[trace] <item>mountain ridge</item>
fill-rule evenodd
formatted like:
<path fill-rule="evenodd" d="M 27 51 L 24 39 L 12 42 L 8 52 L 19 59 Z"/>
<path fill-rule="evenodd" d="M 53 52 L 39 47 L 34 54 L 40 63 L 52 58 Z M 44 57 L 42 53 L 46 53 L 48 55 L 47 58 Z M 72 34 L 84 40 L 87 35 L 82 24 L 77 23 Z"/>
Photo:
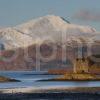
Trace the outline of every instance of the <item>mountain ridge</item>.
<path fill-rule="evenodd" d="M 89 41 L 89 39 L 95 36 L 96 36 L 97 32 L 94 28 L 87 26 L 82 26 L 74 24 L 72 24 L 66 21 L 62 18 L 58 16 L 52 15 L 46 15 L 48 16 L 41 17 L 30 21 L 20 25 L 14 26 L 16 27 L 11 27 L 0 29 L 0 40 L 1 44 L 3 44 L 6 50 L 8 49 L 12 49 L 22 47 L 27 47 L 33 44 L 43 43 L 42 42 L 49 39 L 57 43 L 61 43 L 62 41 L 62 39 L 65 35 L 67 41 L 64 42 L 67 44 L 69 40 L 69 42 L 74 41 L 81 41 L 81 39 L 88 41 Z"/>
<path fill-rule="evenodd" d="M 99 31 L 98 33 L 95 29 L 88 26 L 82 26 L 69 23 L 64 20 L 60 17 L 58 16 L 51 15 L 47 16 L 41 17 L 40 18 L 33 20 L 30 21 L 20 25 L 14 26 L 16 27 L 11 27 L 0 29 L 0 51 L 1 49 L 0 56 L 0 70 L 36 70 L 36 63 L 37 59 L 36 52 L 37 45 L 41 46 L 40 47 L 40 51 L 43 57 L 49 57 L 52 53 L 52 46 L 56 46 L 57 47 L 55 51 L 56 53 L 55 58 L 50 61 L 46 62 L 40 61 L 41 70 L 42 69 L 47 70 L 51 68 L 55 69 L 59 68 L 63 69 L 67 69 L 69 67 L 73 68 L 73 60 L 77 58 L 77 51 L 76 53 L 77 47 L 77 43 L 81 42 L 85 44 L 88 42 L 93 43 L 94 43 L 96 38 L 100 36 Z M 63 45 L 66 46 L 66 62 L 62 61 L 62 54 L 63 50 L 62 49 Z M 98 45 L 95 46 L 97 47 L 94 47 L 95 52 L 99 52 L 100 48 L 99 50 Z M 14 56 L 16 53 L 17 50 L 17 57 L 13 58 L 13 54 Z M 100 42 L 97 43 L 100 44 Z M 8 62 L 6 60 L 7 58 Z M 100 39 L 99 37 L 98 40 Z M 11 61 L 8 60 L 10 59 Z M 49 46 L 48 44 L 49 42 Z M 27 60 L 26 58 L 27 56 Z"/>

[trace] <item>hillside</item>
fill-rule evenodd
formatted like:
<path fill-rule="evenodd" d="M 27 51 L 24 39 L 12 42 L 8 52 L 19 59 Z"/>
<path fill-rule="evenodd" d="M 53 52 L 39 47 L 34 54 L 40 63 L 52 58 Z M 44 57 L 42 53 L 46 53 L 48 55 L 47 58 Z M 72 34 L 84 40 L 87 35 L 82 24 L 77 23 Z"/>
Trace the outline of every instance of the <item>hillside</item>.
<path fill-rule="evenodd" d="M 69 67 L 73 68 L 73 61 L 78 55 L 77 49 L 81 47 L 81 43 L 84 46 L 86 46 L 88 42 L 88 44 L 94 44 L 93 47 L 93 52 L 99 52 L 100 49 L 97 43 L 99 44 L 98 38 L 99 34 L 95 29 L 88 26 L 82 26 L 74 24 L 72 24 L 66 21 L 61 17 L 52 15 L 48 15 L 48 16 L 41 17 L 30 21 L 23 24 L 12 27 L 0 29 L 0 47 L 1 51 L 0 55 L 0 70 L 35 70 L 36 68 L 36 62 L 39 57 L 39 55 L 37 59 L 36 54 L 36 48 L 40 46 L 40 51 L 43 57 L 50 57 L 51 53 L 52 55 L 53 50 L 53 46 L 57 48 L 53 51 L 56 52 L 56 53 L 55 57 L 51 60 L 46 62 L 41 60 L 40 62 L 41 70 L 56 69 L 61 68 L 61 69 Z M 66 55 L 65 55 L 67 60 L 66 61 L 62 61 L 62 55 L 63 51 L 62 48 L 65 47 L 66 47 Z M 85 52 L 84 50 L 84 54 L 86 55 Z"/>
<path fill-rule="evenodd" d="M 87 42 L 88 41 L 92 38 L 94 39 L 91 41 L 95 41 L 96 36 L 96 35 L 100 34 L 93 28 L 88 26 L 82 26 L 74 24 L 71 24 L 67 22 L 61 17 L 52 15 L 48 15 L 48 16 L 41 17 L 30 21 L 25 23 L 21 25 L 17 25 L 16 27 L 11 27 L 0 29 L 0 42 L 4 47 L 6 50 L 10 49 L 14 49 L 20 47 L 26 47 L 35 44 L 40 44 L 44 41 L 49 39 L 50 40 L 55 41 L 53 42 L 59 44 L 64 43 L 62 44 L 66 43 L 66 46 L 69 43 L 74 42 L 83 41 Z M 62 38 L 65 38 L 66 35 L 66 40 L 63 41 Z M 95 38 L 93 38 L 94 36 Z"/>

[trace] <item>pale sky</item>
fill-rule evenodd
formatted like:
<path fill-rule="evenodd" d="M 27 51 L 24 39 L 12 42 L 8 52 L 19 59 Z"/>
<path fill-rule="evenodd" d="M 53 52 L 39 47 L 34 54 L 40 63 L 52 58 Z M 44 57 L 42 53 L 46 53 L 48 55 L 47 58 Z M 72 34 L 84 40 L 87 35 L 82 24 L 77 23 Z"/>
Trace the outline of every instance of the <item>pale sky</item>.
<path fill-rule="evenodd" d="M 88 25 L 93 27 L 100 31 L 100 0 L 0 0 L 0 27 L 4 27 L 13 26 L 26 22 L 29 20 L 42 16 L 44 16 L 49 14 L 60 16 L 65 18 L 71 22 L 72 23 L 74 23 L 84 25 Z"/>

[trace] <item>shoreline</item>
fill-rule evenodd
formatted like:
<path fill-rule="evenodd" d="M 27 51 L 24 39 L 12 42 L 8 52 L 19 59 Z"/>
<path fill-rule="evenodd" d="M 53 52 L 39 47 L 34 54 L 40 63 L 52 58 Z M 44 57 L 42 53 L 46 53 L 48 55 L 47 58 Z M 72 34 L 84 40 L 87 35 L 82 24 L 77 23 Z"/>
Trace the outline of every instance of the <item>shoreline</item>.
<path fill-rule="evenodd" d="M 72 93 L 74 92 L 75 93 L 99 93 L 100 95 L 100 87 L 40 87 L 42 88 L 38 87 L 25 87 L 19 88 L 15 87 L 17 88 L 12 88 L 0 89 L 0 93 L 4 94 L 5 93 L 14 93 L 12 94 L 17 93 L 56 93 L 54 92 L 61 93 L 59 92 L 70 93 L 68 92 Z"/>
<path fill-rule="evenodd" d="M 0 76 L 0 83 L 13 82 L 22 82 L 19 80 L 15 79 L 3 76 Z"/>
<path fill-rule="evenodd" d="M 77 88 L 73 87 L 75 88 L 60 88 L 44 89 L 45 90 L 39 89 L 35 90 L 32 88 L 19 88 L 19 90 L 23 90 L 23 93 L 22 91 L 18 91 L 18 88 L 12 89 L 10 90 L 13 92 L 8 92 L 2 93 L 3 91 L 1 92 L 0 90 L 0 100 L 34 100 L 32 99 L 37 100 L 41 100 L 39 99 L 48 100 L 67 100 L 65 99 L 74 100 L 98 100 L 99 97 L 100 99 L 100 87 L 77 87 L 79 88 L 75 87 Z M 15 89 L 16 91 L 16 92 L 14 91 Z"/>

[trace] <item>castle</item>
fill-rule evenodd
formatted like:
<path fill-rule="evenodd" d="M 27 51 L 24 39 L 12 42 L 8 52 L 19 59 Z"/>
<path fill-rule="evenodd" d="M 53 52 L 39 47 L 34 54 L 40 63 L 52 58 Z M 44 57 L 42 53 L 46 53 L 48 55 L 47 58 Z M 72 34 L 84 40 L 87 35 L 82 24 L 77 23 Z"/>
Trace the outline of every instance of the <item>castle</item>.
<path fill-rule="evenodd" d="M 89 73 L 89 68 L 92 67 L 96 68 L 100 68 L 100 61 L 98 62 L 92 61 L 91 57 L 84 57 L 82 58 L 77 58 L 74 62 L 74 73 Z M 95 57 L 100 58 L 100 55 L 94 55 Z"/>
<path fill-rule="evenodd" d="M 88 73 L 89 71 L 89 60 L 87 56 L 87 47 L 82 47 L 81 52 L 82 54 L 80 58 L 76 58 L 74 62 L 74 66 L 72 67 L 74 67 L 73 71 L 75 72 L 73 73 Z"/>
<path fill-rule="evenodd" d="M 88 73 L 89 71 L 89 60 L 85 58 L 77 58 L 74 63 L 74 73 Z"/>

